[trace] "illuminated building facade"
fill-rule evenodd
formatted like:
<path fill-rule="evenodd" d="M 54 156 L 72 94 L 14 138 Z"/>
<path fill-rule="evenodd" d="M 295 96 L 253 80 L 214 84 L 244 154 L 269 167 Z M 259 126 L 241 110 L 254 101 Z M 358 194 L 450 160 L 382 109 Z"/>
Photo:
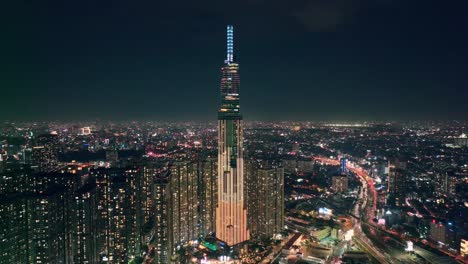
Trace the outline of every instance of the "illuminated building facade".
<path fill-rule="evenodd" d="M 71 226 L 72 234 L 72 244 L 71 242 L 73 258 L 73 263 L 98 263 L 97 228 L 97 202 L 96 189 L 95 185 L 86 185 L 75 192 L 72 203 L 73 211 L 72 215 L 73 223 Z"/>
<path fill-rule="evenodd" d="M 233 46 L 233 26 L 227 26 L 227 56 L 224 65 L 221 70 L 221 81 L 220 85 L 221 95 L 221 106 L 218 112 L 218 205 L 216 211 L 216 237 L 229 245 L 233 245 L 241 243 L 249 239 L 249 232 L 247 226 L 247 213 L 244 198 L 243 139 L 243 125 L 239 102 L 239 88 L 240 84 L 239 65 L 234 61 Z"/>
<path fill-rule="evenodd" d="M 168 170 L 160 169 L 154 176 L 154 181 L 152 194 L 154 206 L 154 234 L 150 243 L 154 245 L 155 263 L 169 263 L 172 256 L 175 255 L 177 246 L 186 244 L 188 242 L 196 239 L 201 235 L 205 235 L 213 233 L 215 229 L 215 223 L 217 167 L 216 159 L 209 159 L 179 161 L 170 165 Z"/>
<path fill-rule="evenodd" d="M 217 163 L 216 159 L 209 158 L 198 162 L 198 194 L 199 200 L 200 230 L 200 234 L 205 235 L 215 232 L 216 224 L 216 217 L 217 193 Z"/>
<path fill-rule="evenodd" d="M 346 175 L 347 173 L 347 159 L 345 158 L 341 158 L 340 161 L 340 172 L 342 175 Z"/>
<path fill-rule="evenodd" d="M 1 243 L 0 250 L 0 263 L 28 263 L 30 260 L 28 254 L 29 243 L 28 240 L 28 207 L 27 200 L 16 195 L 3 195 L 0 201 L 0 239 Z"/>
<path fill-rule="evenodd" d="M 438 162 L 440 163 L 435 163 L 433 168 L 434 182 L 434 189 L 435 195 L 441 195 L 439 196 L 446 194 L 446 185 L 449 174 L 450 169 L 450 165 L 444 162 Z"/>
<path fill-rule="evenodd" d="M 40 194 L 36 193 L 10 194 L 2 196 L 0 204 L 0 263 L 74 263 L 72 260 L 71 226 L 70 215 L 71 210 L 70 205 L 69 193 L 65 190 L 61 188 L 56 188 Z"/>
<path fill-rule="evenodd" d="M 111 251 L 109 251 L 113 254 L 115 263 L 120 263 L 127 262 L 139 253 L 140 246 L 139 237 L 139 225 L 137 217 L 137 198 L 136 179 L 137 171 L 133 169 L 125 169 L 123 175 L 112 179 L 110 194 L 111 199 L 110 208 L 112 208 L 109 218 L 109 243 Z"/>
<path fill-rule="evenodd" d="M 80 127 L 79 134 L 80 135 L 90 135 L 92 132 L 90 127 L 82 127 L 81 129 Z"/>
<path fill-rule="evenodd" d="M 100 260 L 112 263 L 122 263 L 127 262 L 140 252 L 140 223 L 137 214 L 138 201 L 137 196 L 137 184 L 136 180 L 138 173 L 136 169 L 114 169 L 100 168 L 90 172 L 96 179 L 98 202 L 98 241 Z"/>
<path fill-rule="evenodd" d="M 100 256 L 100 260 L 104 259 L 108 259 L 106 243 L 108 234 L 108 223 L 109 213 L 110 193 L 111 175 L 110 171 L 103 168 L 99 168 L 90 172 L 91 176 L 95 178 L 97 189 L 98 202 L 97 211 L 98 215 L 97 222 L 98 229 L 97 240 L 98 248 Z"/>
<path fill-rule="evenodd" d="M 6 158 L 4 158 L 4 156 L 0 151 L 0 172 L 1 174 L 4 170 L 6 166 Z"/>
<path fill-rule="evenodd" d="M 154 183 L 154 204 L 155 212 L 154 239 L 152 242 L 154 245 L 154 251 L 155 255 L 154 257 L 155 263 L 169 263 L 171 253 L 173 247 L 170 240 L 169 234 L 171 230 L 169 230 L 170 226 L 169 219 L 169 212 L 173 209 L 169 206 L 168 201 L 170 195 L 168 190 L 169 178 L 169 173 L 167 172 L 156 175 Z"/>
<path fill-rule="evenodd" d="M 455 138 L 455 145 L 462 147 L 467 147 L 468 145 L 468 136 L 464 133 L 462 133 L 459 137 Z"/>
<path fill-rule="evenodd" d="M 437 242 L 446 243 L 446 227 L 444 223 L 433 220 L 430 225 L 430 233 L 429 238 L 434 241 Z"/>
<path fill-rule="evenodd" d="M 347 176 L 339 175 L 337 176 L 333 176 L 332 179 L 332 187 L 333 191 L 339 193 L 346 192 L 348 189 L 348 180 Z"/>
<path fill-rule="evenodd" d="M 460 246 L 460 253 L 463 257 L 467 257 L 468 255 L 468 239 L 461 239 Z"/>
<path fill-rule="evenodd" d="M 32 166 L 35 170 L 40 171 L 50 171 L 56 168 L 58 164 L 58 137 L 55 135 L 42 135 L 37 137 L 34 141 L 34 145 L 32 149 Z"/>
<path fill-rule="evenodd" d="M 282 231 L 284 227 L 284 169 L 276 165 L 264 164 L 253 161 L 247 163 L 246 170 L 246 174 L 249 179 L 246 184 L 248 194 L 247 205 L 249 229 L 252 237 L 261 238 L 270 238 Z"/>
<path fill-rule="evenodd" d="M 21 164 L 11 165 L 4 169 L 0 174 L 0 194 L 9 193 L 19 193 L 24 192 L 31 191 L 36 184 L 34 184 L 33 171 L 30 166 Z"/>
<path fill-rule="evenodd" d="M 169 222 L 171 226 L 169 227 L 170 239 L 170 243 L 174 246 L 185 244 L 191 240 L 196 239 L 199 234 L 199 224 L 198 205 L 197 188 L 198 184 L 197 179 L 197 168 L 195 163 L 182 161 L 184 162 L 177 162 L 170 168 L 171 172 L 169 178 L 169 194 L 168 200 L 170 208 L 169 213 Z"/>
<path fill-rule="evenodd" d="M 157 174 L 158 170 L 157 166 L 153 166 L 148 164 L 141 168 L 139 178 L 138 184 L 139 184 L 138 188 L 138 192 L 140 204 L 140 208 L 142 221 L 145 224 L 150 222 L 154 217 L 155 212 L 154 211 L 154 201 L 152 193 L 153 183 L 154 178 Z"/>
<path fill-rule="evenodd" d="M 437 163 L 434 167 L 434 187 L 435 195 L 451 197 L 456 197 L 457 193 L 456 187 L 459 182 L 458 178 L 453 167 L 446 163 Z"/>
<path fill-rule="evenodd" d="M 407 181 L 405 167 L 406 169 L 406 163 L 401 161 L 394 159 L 388 163 L 388 197 L 387 204 L 391 206 L 402 206 L 405 202 Z"/>
<path fill-rule="evenodd" d="M 70 263 L 70 239 L 68 235 L 70 234 L 69 210 L 67 193 L 62 190 L 52 190 L 42 194 L 33 195 L 27 202 L 29 217 L 28 239 L 29 243 L 28 247 L 29 263 Z"/>

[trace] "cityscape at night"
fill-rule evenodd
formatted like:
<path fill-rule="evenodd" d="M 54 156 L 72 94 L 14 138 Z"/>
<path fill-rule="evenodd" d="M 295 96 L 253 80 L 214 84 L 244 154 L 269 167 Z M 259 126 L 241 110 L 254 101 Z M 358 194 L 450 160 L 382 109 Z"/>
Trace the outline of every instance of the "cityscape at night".
<path fill-rule="evenodd" d="M 8 24 L 3 44 L 5 76 L 0 79 L 1 99 L 0 126 L 0 264 L 212 264 L 378 264 L 468 264 L 468 121 L 467 36 L 463 33 L 468 22 L 465 3 L 378 1 L 310 0 L 287 4 L 280 1 L 242 0 L 237 3 L 220 3 L 211 0 L 181 7 L 168 2 L 147 4 L 118 1 L 112 3 L 36 3 L 24 1 L 9 4 Z"/>

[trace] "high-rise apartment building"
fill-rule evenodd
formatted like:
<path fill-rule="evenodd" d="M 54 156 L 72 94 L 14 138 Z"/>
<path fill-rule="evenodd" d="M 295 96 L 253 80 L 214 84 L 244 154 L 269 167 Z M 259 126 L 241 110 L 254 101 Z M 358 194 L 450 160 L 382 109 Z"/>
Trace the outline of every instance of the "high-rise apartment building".
<path fill-rule="evenodd" d="M 0 237 L 1 241 L 0 252 L 0 263 L 74 263 L 72 259 L 71 221 L 70 216 L 71 212 L 69 194 L 65 189 L 59 187 L 40 193 L 20 193 L 4 195 L 1 200 L 0 205 Z"/>
<path fill-rule="evenodd" d="M 0 201 L 0 239 L 1 243 L 0 250 L 0 263 L 26 263 L 30 262 L 29 253 L 28 255 L 29 241 L 28 237 L 29 213 L 27 199 L 16 194 L 14 195 L 6 195 L 2 194 L 2 198 Z"/>
<path fill-rule="evenodd" d="M 249 180 L 246 182 L 248 195 L 248 219 L 249 227 L 252 237 L 263 238 L 270 238 L 274 235 L 282 231 L 284 227 L 284 169 L 275 164 L 261 163 L 255 161 L 247 162 L 246 171 Z"/>
<path fill-rule="evenodd" d="M 71 205 L 72 209 L 71 219 L 72 219 L 71 231 L 72 241 L 71 245 L 73 257 L 73 263 L 97 263 L 99 259 L 98 257 L 97 232 L 97 203 L 96 186 L 93 184 L 89 184 L 82 187 L 75 192 L 73 196 L 73 200 Z"/>
<path fill-rule="evenodd" d="M 221 104 L 218 114 L 218 205 L 216 211 L 216 237 L 230 245 L 236 245 L 249 239 L 249 232 L 247 226 L 247 214 L 244 193 L 244 175 L 243 152 L 243 125 L 239 102 L 239 89 L 240 83 L 239 64 L 235 62 L 234 57 L 233 26 L 227 26 L 227 56 L 224 65 L 221 70 L 221 81 L 220 85 L 221 95 Z"/>
<path fill-rule="evenodd" d="M 334 192 L 341 193 L 346 192 L 348 189 L 348 179 L 346 175 L 340 175 L 336 176 L 333 176 L 332 179 L 332 188 Z"/>
<path fill-rule="evenodd" d="M 96 178 L 97 193 L 98 199 L 98 237 L 97 237 L 100 254 L 100 260 L 108 261 L 110 263 L 122 263 L 127 262 L 140 253 L 141 240 L 139 231 L 141 223 L 138 218 L 137 207 L 139 206 L 137 198 L 137 170 L 132 168 L 100 168 L 90 172 L 91 176 Z"/>
<path fill-rule="evenodd" d="M 35 170 L 40 171 L 50 171 L 57 168 L 58 164 L 58 136 L 54 135 L 41 135 L 34 139 L 34 145 L 32 149 L 32 165 Z"/>
<path fill-rule="evenodd" d="M 21 164 L 12 164 L 5 168 L 0 174 L 0 194 L 13 193 L 20 193 L 33 191 L 34 186 L 36 185 L 34 182 L 34 172 L 29 165 Z"/>
<path fill-rule="evenodd" d="M 40 194 L 36 194 L 27 198 L 27 203 L 29 215 L 28 234 L 28 249 L 29 263 L 71 263 L 70 226 L 71 228 L 70 215 L 70 210 L 68 193 L 62 189 L 54 189 Z"/>
<path fill-rule="evenodd" d="M 169 202 L 168 204 L 170 194 L 168 188 L 170 172 L 166 171 L 155 176 L 153 196 L 155 213 L 154 220 L 154 236 L 152 241 L 151 241 L 154 246 L 154 251 L 155 255 L 154 257 L 155 263 L 165 264 L 169 262 L 173 247 L 169 229 L 171 226 L 169 222 L 169 215 L 171 208 Z"/>
<path fill-rule="evenodd" d="M 217 194 L 217 159 L 208 158 L 197 162 L 198 178 L 198 199 L 199 197 L 200 233 L 202 235 L 207 235 L 215 232 L 216 228 L 216 218 Z"/>
<path fill-rule="evenodd" d="M 394 159 L 388 162 L 388 198 L 387 203 L 391 206 L 400 206 L 405 203 L 406 193 L 407 180 L 406 163 L 402 162 L 397 159 Z"/>
<path fill-rule="evenodd" d="M 154 221 L 154 213 L 155 215 L 154 205 L 153 188 L 154 180 L 159 171 L 159 167 L 153 164 L 146 164 L 141 167 L 139 171 L 138 187 L 139 203 L 140 201 L 139 209 L 141 212 L 142 223 L 146 224 Z"/>
<path fill-rule="evenodd" d="M 434 241 L 437 242 L 446 243 L 447 228 L 445 224 L 441 222 L 438 222 L 434 220 L 430 223 L 430 231 L 429 238 Z"/>
<path fill-rule="evenodd" d="M 155 175 L 153 188 L 154 218 L 154 234 L 150 243 L 154 246 L 155 259 L 156 263 L 168 263 L 174 254 L 177 247 L 197 238 L 203 236 L 213 233 L 215 229 L 215 218 L 217 183 L 217 172 L 216 159 L 207 159 L 178 161 L 170 165 L 168 170 L 165 171 L 161 170 Z"/>
<path fill-rule="evenodd" d="M 196 239 L 199 234 L 198 194 L 198 185 L 197 168 L 196 164 L 189 161 L 182 161 L 174 163 L 170 170 L 169 183 L 168 182 L 169 194 L 168 200 L 170 209 L 169 212 L 169 221 L 170 225 L 169 230 L 171 237 L 171 244 L 174 246 L 184 244 L 191 240 Z"/>

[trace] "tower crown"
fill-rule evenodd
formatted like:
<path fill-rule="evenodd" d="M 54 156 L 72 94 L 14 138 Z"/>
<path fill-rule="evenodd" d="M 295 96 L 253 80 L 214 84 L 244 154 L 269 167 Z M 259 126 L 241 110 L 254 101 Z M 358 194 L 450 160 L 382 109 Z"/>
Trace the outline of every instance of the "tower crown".
<path fill-rule="evenodd" d="M 223 66 L 221 69 L 222 74 L 221 78 L 220 89 L 221 93 L 221 97 L 225 99 L 225 96 L 230 95 L 234 96 L 236 94 L 238 98 L 239 92 L 240 81 L 239 72 L 239 63 L 235 62 L 234 55 L 234 43 L 233 28 L 232 24 L 227 26 L 226 35 L 227 39 L 226 46 L 226 58 Z"/>
<path fill-rule="evenodd" d="M 226 63 L 230 63 L 233 62 L 234 52 L 234 38 L 233 34 L 234 34 L 232 25 L 228 25 L 227 28 L 227 50 Z"/>

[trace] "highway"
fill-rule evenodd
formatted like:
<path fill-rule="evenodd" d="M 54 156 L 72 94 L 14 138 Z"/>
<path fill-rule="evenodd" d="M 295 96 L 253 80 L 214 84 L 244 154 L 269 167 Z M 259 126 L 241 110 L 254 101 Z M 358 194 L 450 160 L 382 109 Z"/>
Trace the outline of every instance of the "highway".
<path fill-rule="evenodd" d="M 361 212 L 364 212 L 364 216 L 370 217 L 374 213 L 370 210 L 375 210 L 376 206 L 375 202 L 376 200 L 376 193 L 374 188 L 373 192 L 373 196 L 371 197 L 371 201 L 368 200 L 369 187 L 368 181 L 360 177 L 363 188 L 360 195 L 360 199 L 363 199 L 363 203 L 362 206 L 357 202 L 353 211 L 354 215 L 358 217 L 357 219 L 353 219 L 354 225 L 354 235 L 353 240 L 368 252 L 380 263 L 387 263 L 391 264 L 395 263 L 399 263 L 397 259 L 393 258 L 391 255 L 387 254 L 379 248 L 375 246 L 362 230 L 362 217 Z"/>
<path fill-rule="evenodd" d="M 388 260 L 386 256 L 381 254 L 372 244 L 364 240 L 358 236 L 353 237 L 353 239 L 355 242 L 363 248 L 369 253 L 380 263 L 386 264 L 397 263 L 390 260 Z"/>
<path fill-rule="evenodd" d="M 364 207 L 368 219 L 372 219 L 376 208 L 377 195 L 372 178 L 368 177 L 366 173 L 362 169 L 351 166 L 346 167 L 352 171 L 359 177 L 363 187 L 359 197 L 363 202 L 362 206 L 357 202 L 353 210 L 353 214 L 348 214 L 354 217 L 354 240 L 378 261 L 381 263 L 398 263 L 396 259 L 392 259 L 390 256 L 373 245 L 370 239 L 363 233 L 361 228 L 362 224 L 361 220 L 362 218 L 361 212 Z M 319 161 L 325 164 L 340 166 L 339 161 L 331 159 L 320 157 L 314 157 L 314 159 Z M 371 206 L 369 206 L 369 192 L 372 198 L 370 202 Z"/>
<path fill-rule="evenodd" d="M 353 211 L 353 214 L 348 214 L 356 218 L 355 228 L 355 234 L 361 242 L 366 240 L 369 241 L 365 246 L 369 246 L 366 249 L 374 258 L 380 261 L 379 258 L 383 258 L 392 263 L 400 263 L 400 261 L 390 256 L 372 244 L 367 236 L 362 232 L 356 232 L 360 230 L 362 226 L 365 225 L 379 232 L 383 233 L 389 237 L 403 249 L 406 245 L 400 237 L 376 225 L 371 221 L 374 217 L 376 209 L 377 193 L 374 187 L 373 179 L 367 175 L 367 174 L 363 169 L 348 163 L 347 168 L 360 177 L 363 188 L 360 198 L 364 198 L 364 202 L 361 208 L 356 207 L 360 205 L 357 203 Z M 439 256 L 414 244 L 414 253 L 427 262 L 433 264 L 438 264 L 442 263 L 446 264 L 459 263 L 448 256 Z M 316 160 L 324 164 L 340 166 L 340 161 L 321 157 L 313 157 Z M 367 217 L 363 219 L 360 214 L 362 208 L 366 208 L 365 213 Z M 371 198 L 371 206 L 368 205 L 369 193 Z M 463 260 L 457 259 L 462 263 L 468 263 Z M 360 228 L 356 231 L 356 227 Z"/>
<path fill-rule="evenodd" d="M 399 262 L 375 246 L 367 236 L 362 231 L 362 217 L 361 213 L 365 207 L 364 213 L 367 219 L 372 219 L 376 208 L 377 195 L 372 178 L 368 177 L 366 173 L 361 169 L 347 164 L 347 168 L 354 172 L 360 179 L 363 188 L 359 197 L 364 201 L 361 207 L 357 202 L 353 210 L 353 214 L 348 214 L 354 217 L 354 240 L 366 250 L 374 258 L 381 263 L 397 263 Z M 339 162 L 340 161 L 321 157 L 314 157 L 314 159 L 326 164 L 340 166 Z M 372 195 L 369 203 L 369 192 Z"/>

